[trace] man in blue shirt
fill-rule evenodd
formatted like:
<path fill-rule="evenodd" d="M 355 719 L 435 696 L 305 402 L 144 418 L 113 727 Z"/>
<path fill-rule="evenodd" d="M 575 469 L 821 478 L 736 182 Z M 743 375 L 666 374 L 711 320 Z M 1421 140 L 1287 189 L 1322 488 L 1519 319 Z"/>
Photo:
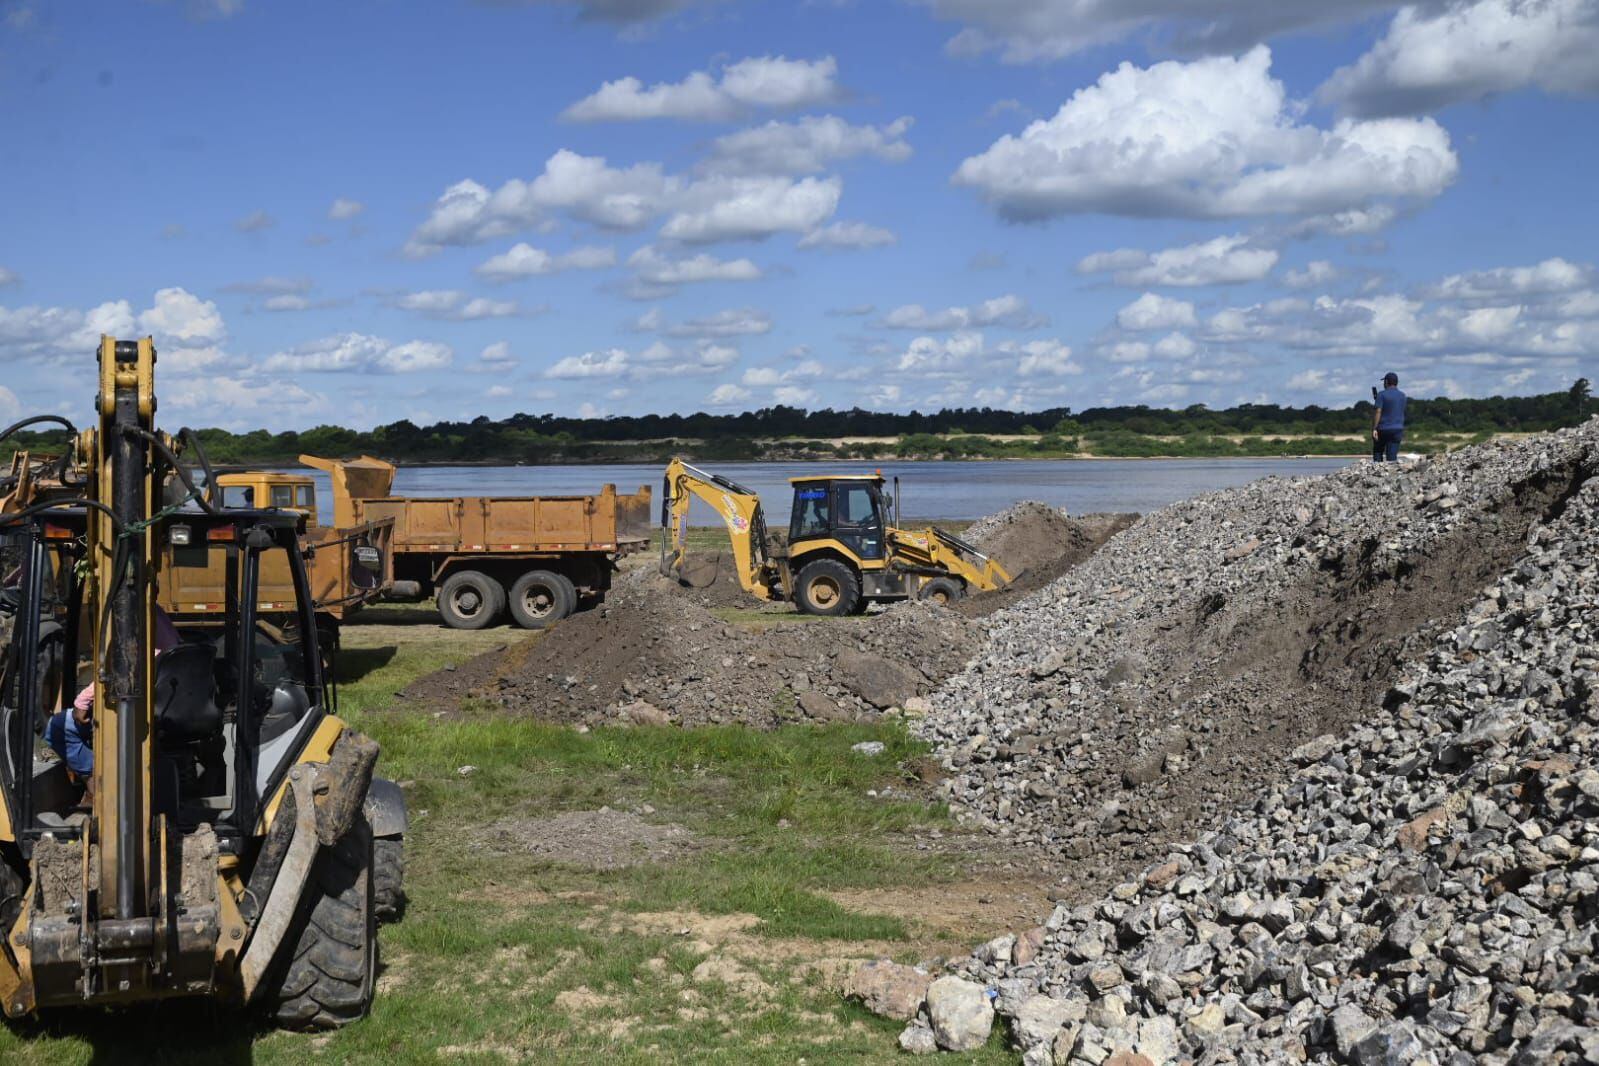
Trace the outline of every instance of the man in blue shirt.
<path fill-rule="evenodd" d="M 1407 397 L 1398 387 L 1398 376 L 1390 371 L 1384 378 L 1384 388 L 1374 396 L 1376 407 L 1372 432 L 1373 442 L 1373 461 L 1378 462 L 1397 462 L 1399 445 L 1403 441 Z"/>

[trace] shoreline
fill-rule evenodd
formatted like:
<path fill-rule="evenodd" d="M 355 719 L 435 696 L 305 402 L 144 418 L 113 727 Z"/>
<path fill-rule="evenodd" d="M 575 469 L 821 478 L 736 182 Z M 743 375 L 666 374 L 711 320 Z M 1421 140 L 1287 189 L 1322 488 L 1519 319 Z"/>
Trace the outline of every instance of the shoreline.
<path fill-rule="evenodd" d="M 911 457 L 883 457 L 856 459 L 837 458 L 693 459 L 697 463 L 725 466 L 832 464 L 884 465 L 894 463 L 971 463 L 994 464 L 1025 462 L 1083 463 L 1088 462 L 1205 462 L 1226 463 L 1249 462 L 1291 462 L 1309 460 L 1346 460 L 1351 462 L 1370 461 L 1369 455 L 1304 453 L 1291 455 L 1235 456 L 1112 456 L 1086 455 L 1043 457 L 1020 456 L 943 458 Z M 661 461 L 638 459 L 621 460 L 599 459 L 535 463 L 497 460 L 456 460 L 396 462 L 396 467 L 402 469 L 623 466 L 663 466 Z"/>

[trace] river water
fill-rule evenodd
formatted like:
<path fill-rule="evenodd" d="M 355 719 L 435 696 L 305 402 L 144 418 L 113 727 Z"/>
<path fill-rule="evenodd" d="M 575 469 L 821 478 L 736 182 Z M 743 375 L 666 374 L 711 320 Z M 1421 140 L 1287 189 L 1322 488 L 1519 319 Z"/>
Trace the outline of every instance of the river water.
<path fill-rule="evenodd" d="M 1097 512 L 1146 512 L 1190 496 L 1273 476 L 1321 475 L 1342 468 L 1354 460 L 1332 459 L 910 461 L 876 464 L 860 462 L 726 462 L 706 464 L 707 468 L 760 493 L 771 528 L 787 527 L 791 498 L 789 477 L 880 471 L 888 478 L 899 477 L 902 514 L 915 519 L 969 520 L 994 512 L 1020 500 L 1040 500 L 1078 514 Z M 602 465 L 450 466 L 407 467 L 397 471 L 394 492 L 411 496 L 563 495 L 595 493 L 608 481 L 627 493 L 649 484 L 658 509 L 663 468 L 655 464 L 610 464 Z M 328 478 L 317 472 L 319 512 L 332 516 Z M 713 525 L 718 521 L 708 507 L 698 502 L 690 514 L 693 525 Z"/>

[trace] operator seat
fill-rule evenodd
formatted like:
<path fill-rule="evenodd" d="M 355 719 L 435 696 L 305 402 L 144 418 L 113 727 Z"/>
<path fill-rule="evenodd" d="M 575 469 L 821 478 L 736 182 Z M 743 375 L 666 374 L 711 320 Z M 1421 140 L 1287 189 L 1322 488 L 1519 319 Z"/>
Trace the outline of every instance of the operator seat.
<path fill-rule="evenodd" d="M 222 713 L 215 700 L 216 686 L 213 667 L 216 649 L 209 643 L 179 644 L 157 657 L 155 665 L 155 704 L 158 735 L 162 743 L 169 746 L 193 743 L 214 737 L 221 731 Z"/>

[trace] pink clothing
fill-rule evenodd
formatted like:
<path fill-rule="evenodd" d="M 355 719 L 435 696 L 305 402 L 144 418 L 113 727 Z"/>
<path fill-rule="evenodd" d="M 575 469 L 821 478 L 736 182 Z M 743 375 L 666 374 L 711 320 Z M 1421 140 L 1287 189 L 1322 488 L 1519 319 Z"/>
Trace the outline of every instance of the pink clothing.
<path fill-rule="evenodd" d="M 180 636 L 168 614 L 160 606 L 155 607 L 155 653 L 157 657 L 163 652 L 177 646 L 180 642 Z M 95 684 L 92 682 L 78 694 L 73 703 L 74 709 L 85 718 L 91 713 L 94 703 L 94 694 Z"/>

